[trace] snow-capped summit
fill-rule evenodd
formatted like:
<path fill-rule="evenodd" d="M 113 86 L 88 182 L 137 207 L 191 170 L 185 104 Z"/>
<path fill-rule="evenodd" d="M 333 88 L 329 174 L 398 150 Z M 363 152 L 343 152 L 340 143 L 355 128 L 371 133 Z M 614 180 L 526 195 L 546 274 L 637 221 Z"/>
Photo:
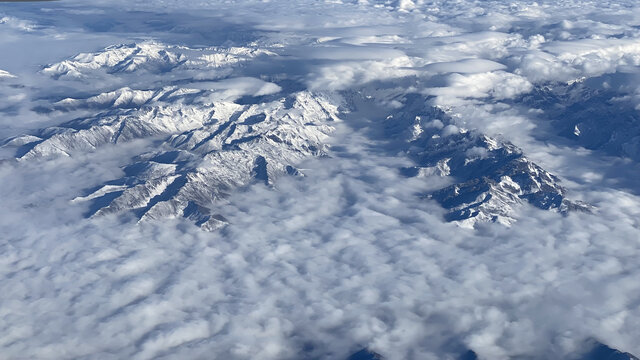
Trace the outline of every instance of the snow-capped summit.
<path fill-rule="evenodd" d="M 338 109 L 333 100 L 324 95 L 305 91 L 277 94 L 282 90 L 275 84 L 249 77 L 230 78 L 220 81 L 197 81 L 176 86 L 171 84 L 173 74 L 190 69 L 201 71 L 237 63 L 262 55 L 274 55 L 268 51 L 245 47 L 193 49 L 150 41 L 141 43 L 108 47 L 102 51 L 77 55 L 71 59 L 46 67 L 43 72 L 56 78 L 81 78 L 96 72 L 116 80 L 132 72 L 158 73 L 160 84 L 149 80 L 147 88 L 122 87 L 82 98 L 65 98 L 37 108 L 42 113 L 56 112 L 61 114 L 78 112 L 84 115 L 68 121 L 5 141 L 5 146 L 17 147 L 16 156 L 23 161 L 55 156 L 72 156 L 78 152 L 99 151 L 104 145 L 123 143 L 138 139 L 152 139 L 158 143 L 157 150 L 136 156 L 124 169 L 125 177 L 108 182 L 84 195 L 75 198 L 74 202 L 89 202 L 88 216 L 132 212 L 140 219 L 181 217 L 188 217 L 205 229 L 214 229 L 223 222 L 214 212 L 215 201 L 227 196 L 233 189 L 254 182 L 270 184 L 274 177 L 284 174 L 298 175 L 296 164 L 307 157 L 325 154 L 327 138 L 333 130 L 331 122 L 338 120 Z M 235 101 L 245 95 L 256 99 L 247 103 Z"/>
<path fill-rule="evenodd" d="M 239 63 L 255 57 L 265 55 L 275 55 L 268 50 L 248 47 L 236 47 L 226 48 L 222 47 L 190 48 L 185 46 L 169 45 L 154 41 L 145 41 L 137 43 L 111 46 L 99 51 L 91 53 L 81 53 L 68 60 L 46 66 L 42 72 L 55 78 L 81 78 L 89 76 L 93 73 L 105 72 L 111 74 L 143 71 L 157 74 L 166 73 L 176 69 L 214 69 Z"/>
<path fill-rule="evenodd" d="M 439 108 L 426 106 L 423 98 L 419 96 L 408 96 L 409 100 L 404 108 L 387 118 L 387 128 L 389 132 L 401 134 L 406 141 L 405 150 L 407 154 L 415 163 L 414 167 L 402 169 L 406 176 L 422 176 L 429 175 L 450 176 L 455 183 L 427 195 L 448 210 L 446 219 L 450 221 L 458 221 L 461 225 L 471 227 L 478 221 L 494 221 L 509 225 L 514 221 L 513 214 L 515 205 L 525 201 L 541 209 L 564 212 L 574 210 L 588 211 L 591 207 L 580 202 L 571 201 L 566 198 L 566 191 L 559 183 L 559 179 L 527 158 L 520 149 L 507 141 L 492 138 L 477 131 L 458 128 L 450 117 Z"/>
<path fill-rule="evenodd" d="M 134 139 L 161 136 L 196 128 L 211 120 L 214 113 L 219 117 L 223 116 L 224 110 L 215 111 L 216 105 L 202 106 L 182 101 L 162 101 L 158 98 L 164 96 L 169 99 L 177 89 L 164 89 L 156 91 L 133 91 L 129 89 L 122 89 L 117 91 L 98 95 L 87 99 L 67 99 L 53 104 L 53 108 L 72 110 L 78 107 L 97 108 L 105 109 L 91 116 L 71 120 L 54 127 L 44 129 L 28 136 L 35 136 L 40 139 L 26 144 L 17 155 L 23 159 L 46 156 L 67 155 L 80 151 L 91 151 L 105 144 L 126 142 Z M 153 98 L 157 99 L 153 104 L 144 105 Z M 219 109 L 227 108 L 225 104 L 220 104 Z M 182 99 L 188 97 L 183 94 Z"/>
<path fill-rule="evenodd" d="M 40 130 L 37 134 L 20 136 L 11 140 L 6 145 L 19 146 L 18 155 L 23 160 L 62 155 L 67 156 L 83 151 L 94 151 L 107 144 L 116 144 L 142 138 L 164 138 L 157 151 L 138 156 L 124 169 L 126 176 L 108 183 L 89 194 L 79 197 L 75 201 L 88 201 L 92 203 L 89 216 L 134 211 L 140 219 L 188 216 L 207 229 L 215 228 L 220 221 L 212 211 L 215 201 L 226 196 L 233 189 L 253 181 L 269 184 L 273 178 L 282 174 L 298 174 L 294 165 L 307 157 L 322 155 L 326 150 L 326 141 L 332 130 L 331 122 L 338 119 L 338 110 L 331 100 L 320 94 L 300 92 L 287 95 L 268 102 L 243 105 L 228 101 L 209 102 L 216 91 L 167 87 L 159 90 L 134 90 L 126 88 L 82 99 L 66 99 L 52 104 L 55 110 L 100 109 L 95 115 L 70 121 L 55 127 Z"/>
<path fill-rule="evenodd" d="M 188 217 L 205 229 L 216 229 L 222 220 L 215 212 L 215 203 L 234 189 L 252 182 L 270 184 L 275 177 L 285 174 L 297 175 L 296 164 L 307 157 L 323 155 L 326 151 L 325 143 L 332 130 L 331 122 L 337 119 L 337 109 L 321 95 L 302 92 L 267 103 L 242 106 L 228 103 L 218 117 L 215 107 L 211 112 L 209 120 L 192 129 L 170 135 L 157 151 L 141 155 L 130 165 L 124 169 L 126 176 L 108 183 L 91 194 L 76 200 L 92 200 L 91 215 L 99 215 L 132 211 L 141 219 Z"/>

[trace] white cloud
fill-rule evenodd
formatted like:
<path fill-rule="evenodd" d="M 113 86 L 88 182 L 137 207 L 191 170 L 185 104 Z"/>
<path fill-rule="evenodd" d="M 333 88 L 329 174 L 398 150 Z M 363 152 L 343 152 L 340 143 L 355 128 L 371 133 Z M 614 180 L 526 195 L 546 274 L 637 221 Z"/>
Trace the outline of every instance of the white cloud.
<path fill-rule="evenodd" d="M 522 57 L 519 69 L 516 70 L 517 73 L 522 75 L 533 82 L 562 81 L 568 81 L 579 77 L 580 72 L 579 71 L 568 66 L 552 55 L 544 52 L 532 52 Z"/>
<path fill-rule="evenodd" d="M 15 75 L 12 74 L 4 70 L 0 70 L 0 79 L 3 78 L 15 78 Z"/>
<path fill-rule="evenodd" d="M 338 62 L 334 64 L 322 65 L 309 75 L 307 81 L 310 88 L 316 90 L 343 90 L 350 87 L 359 86 L 366 84 L 373 81 L 394 79 L 412 75 L 416 72 L 411 69 L 413 62 L 407 57 L 400 57 L 387 61 Z"/>
<path fill-rule="evenodd" d="M 563 358 L 580 350 L 585 338 L 594 338 L 619 349 L 640 355 L 638 262 L 640 217 L 636 162 L 609 158 L 565 144 L 540 141 L 530 133 L 541 120 L 507 101 L 531 90 L 534 82 L 563 81 L 623 70 L 637 74 L 638 11 L 611 3 L 521 3 L 449 1 L 295 1 L 168 1 L 118 2 L 126 8 L 167 11 L 174 17 L 152 35 L 174 41 L 215 42 L 210 26 L 218 19 L 253 27 L 219 41 L 233 43 L 250 41 L 278 52 L 266 64 L 256 61 L 218 81 L 194 81 L 189 86 L 216 90 L 227 99 L 275 94 L 296 86 L 370 93 L 372 108 L 359 114 L 354 107 L 336 133 L 332 156 L 299 164 L 306 177 L 281 177 L 271 189 L 258 184 L 234 193 L 216 209 L 231 225 L 216 233 L 206 233 L 184 220 L 141 223 L 120 218 L 82 219 L 87 203 L 69 201 L 91 188 L 120 177 L 131 156 L 155 147 L 153 141 L 137 141 L 67 158 L 15 163 L 3 147 L 0 163 L 0 239 L 0 347 L 3 356 L 48 359 L 89 357 L 116 358 L 339 359 L 365 346 L 392 359 L 444 359 L 470 347 L 483 359 L 504 359 L 529 355 L 541 358 Z M 433 176 L 405 178 L 397 170 L 411 164 L 404 154 L 388 150 L 388 142 L 375 136 L 379 119 L 402 104 L 404 93 L 422 91 L 461 121 L 444 132 L 454 134 L 461 126 L 501 134 L 523 148 L 528 156 L 563 178 L 571 194 L 598 207 L 597 213 L 562 216 L 526 206 L 518 207 L 511 228 L 488 223 L 470 231 L 442 221 L 443 208 L 420 196 L 442 180 Z M 57 83 L 37 73 L 38 66 L 80 53 L 150 35 L 149 24 L 139 23 L 118 33 L 50 44 L 30 61 L 2 59 L 0 65 L 20 77 L 0 81 L 1 139 L 62 122 L 77 114 L 38 114 L 32 108 L 70 91 L 88 95 L 122 86 L 107 75 L 93 82 Z M 78 0 L 67 2 L 77 15 L 118 16 L 111 0 L 99 9 Z M 56 26 L 71 38 L 81 33 L 85 23 L 67 17 Z M 51 37 L 33 28 L 25 44 L 49 44 Z M 177 79 L 133 75 L 130 80 L 152 85 Z M 33 21 L 6 21 L 1 25 L 37 23 L 44 15 L 32 12 Z M 185 14 L 196 16 L 188 25 L 177 21 Z M 469 156 L 484 157 L 480 148 L 472 148 Z M 14 46 L 3 37 L 2 50 Z M 441 128 L 445 124 L 435 119 L 430 126 Z"/>
<path fill-rule="evenodd" d="M 0 26 L 6 26 L 13 29 L 28 32 L 33 32 L 36 28 L 35 24 L 29 21 L 10 16 L 4 16 L 0 18 Z"/>
<path fill-rule="evenodd" d="M 215 98 L 214 102 L 223 100 L 228 101 L 236 99 L 241 96 L 247 95 L 254 96 L 260 96 L 276 94 L 282 90 L 281 87 L 273 83 L 264 81 L 260 79 L 248 77 L 242 77 L 238 78 L 231 78 L 215 82 L 204 82 L 191 84 L 192 88 L 206 89 L 216 91 L 213 95 Z"/>
<path fill-rule="evenodd" d="M 434 63 L 424 66 L 424 69 L 430 72 L 443 73 L 458 73 L 462 74 L 471 73 L 479 73 L 488 72 L 507 69 L 505 65 L 490 60 L 482 59 L 463 59 L 463 60 L 452 62 L 448 62 Z"/>
<path fill-rule="evenodd" d="M 434 103 L 438 105 L 449 106 L 461 104 L 461 99 L 472 98 L 482 98 L 491 97 L 497 100 L 512 98 L 523 93 L 529 92 L 532 88 L 532 84 L 523 77 L 510 73 L 502 71 L 496 71 L 469 75 L 455 73 L 447 76 L 446 81 L 446 86 L 425 89 L 424 92 L 430 95 L 434 95 L 438 97 Z"/>
<path fill-rule="evenodd" d="M 558 59 L 568 65 L 581 71 L 581 75 L 590 77 L 616 71 L 618 67 L 627 65 L 636 66 L 640 65 L 640 42 L 635 39 L 588 39 L 569 42 L 554 42 L 545 44 L 544 49 L 550 53 L 556 55 Z"/>
<path fill-rule="evenodd" d="M 522 209 L 518 221 L 510 229 L 490 224 L 475 232 L 442 223 L 439 207 L 414 195 L 427 185 L 424 181 L 399 177 L 396 170 L 404 160 L 379 154 L 364 136 L 343 131 L 334 142 L 351 144 L 345 152 L 303 164 L 306 178 L 282 178 L 274 190 L 259 186 L 237 193 L 219 210 L 232 224 L 219 234 L 208 234 L 181 222 L 130 224 L 107 218 L 68 222 L 83 210 L 65 202 L 82 187 L 118 172 L 117 162 L 97 161 L 95 153 L 85 160 L 64 159 L 52 164 L 2 164 L 2 198 L 14 211 L 3 216 L 0 226 L 9 239 L 4 272 L 14 274 L 0 282 L 5 298 L 3 321 L 8 327 L 0 338 L 5 354 L 45 358 L 116 354 L 137 358 L 218 356 L 239 359 L 259 356 L 267 359 L 298 358 L 303 348 L 322 358 L 344 358 L 356 345 L 367 346 L 390 358 L 438 358 L 453 338 L 477 352 L 483 359 L 543 351 L 551 358 L 576 349 L 548 341 L 567 332 L 578 347 L 582 338 L 594 336 L 613 346 L 635 352 L 639 314 L 627 306 L 637 300 L 635 241 L 640 213 L 639 198 L 622 192 L 604 191 L 584 193 L 603 210 L 594 215 L 576 214 L 565 218 L 528 208 Z M 49 179 L 32 175 L 45 171 Z M 107 158 L 120 158 L 115 152 Z"/>

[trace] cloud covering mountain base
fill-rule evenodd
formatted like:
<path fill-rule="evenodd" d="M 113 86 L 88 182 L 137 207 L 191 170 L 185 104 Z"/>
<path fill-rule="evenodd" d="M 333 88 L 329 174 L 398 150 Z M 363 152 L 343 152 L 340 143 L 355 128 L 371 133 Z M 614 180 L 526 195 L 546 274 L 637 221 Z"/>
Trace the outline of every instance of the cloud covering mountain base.
<path fill-rule="evenodd" d="M 364 348 L 388 359 L 455 359 L 470 350 L 481 359 L 578 359 L 590 353 L 594 341 L 639 355 L 640 191 L 637 182 L 637 118 L 638 17 L 633 2 L 532 3 L 407 1 L 279 2 L 160 1 L 122 3 L 122 8 L 71 1 L 1 5 L 0 52 L 15 47 L 18 40 L 33 46 L 53 41 L 59 46 L 54 52 L 38 51 L 26 62 L 17 55 L 0 60 L 0 185 L 0 305 L 0 350 L 6 358 L 65 359 L 344 359 Z M 40 129 L 55 129 L 76 119 L 93 119 L 104 125 L 104 111 L 131 113 L 166 100 L 181 109 L 192 104 L 189 91 L 147 102 L 166 86 L 195 89 L 211 102 L 222 101 L 244 109 L 268 104 L 285 109 L 281 126 L 292 133 L 315 123 L 296 121 L 306 113 L 292 106 L 290 94 L 322 94 L 335 111 L 330 131 L 323 131 L 321 155 L 295 157 L 295 171 L 283 171 L 265 181 L 246 181 L 210 204 L 227 225 L 213 232 L 202 231 L 187 215 L 140 222 L 134 211 L 87 218 L 91 203 L 71 200 L 127 174 L 128 166 L 194 129 L 176 129 L 88 147 L 65 156 L 21 158 L 14 152 L 21 146 L 44 139 Z M 554 175 L 570 199 L 592 205 L 591 211 L 562 213 L 542 210 L 522 200 L 508 205 L 509 226 L 488 220 L 467 228 L 446 220 L 447 209 L 425 195 L 458 183 L 443 167 L 426 172 L 415 156 L 428 135 L 464 134 L 468 131 L 517 146 L 537 166 Z M 447 123 L 400 127 L 411 140 L 389 134 L 389 116 L 406 110 L 413 97 L 447 115 Z M 90 67 L 103 48 L 129 51 L 150 40 L 186 57 L 156 51 L 136 57 L 126 53 L 127 66 Z M 599 121 L 560 115 L 582 105 L 598 114 L 624 114 L 609 123 L 607 141 L 593 143 L 584 138 Z M 458 155 L 461 163 L 489 157 L 486 149 L 471 146 Z M 215 67 L 187 61 L 192 52 L 212 52 Z M 263 134 L 260 126 L 241 118 L 247 134 Z M 261 56 L 220 50 L 248 48 L 262 50 Z M 420 176 L 407 176 L 403 169 L 422 167 Z M 56 64 L 68 64 L 63 72 L 50 73 Z M 192 170 L 204 166 L 199 158 L 188 164 Z M 239 58 L 226 68 L 217 60 Z M 583 137 L 567 132 L 577 126 Z"/>

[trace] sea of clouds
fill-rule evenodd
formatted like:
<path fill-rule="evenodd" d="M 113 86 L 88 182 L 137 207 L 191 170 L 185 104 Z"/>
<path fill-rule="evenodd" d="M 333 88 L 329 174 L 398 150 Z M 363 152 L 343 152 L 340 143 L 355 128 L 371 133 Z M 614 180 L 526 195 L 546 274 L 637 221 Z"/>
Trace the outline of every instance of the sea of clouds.
<path fill-rule="evenodd" d="M 613 81 L 612 73 L 636 80 L 640 64 L 640 9 L 634 1 L 310 1 L 127 1 L 62 1 L 47 3 L 0 4 L 0 140 L 69 120 L 69 114 L 33 111 L 40 103 L 74 94 L 113 90 L 108 80 L 71 86 L 39 73 L 44 65 L 111 45 L 149 40 L 193 46 L 225 46 L 255 43 L 277 53 L 278 57 L 249 64 L 233 78 L 220 83 L 220 89 L 235 96 L 286 91 L 284 83 L 264 89 L 265 80 L 287 79 L 301 87 L 322 92 L 359 92 L 380 112 L 357 109 L 345 114 L 334 135 L 330 155 L 298 164 L 305 176 L 278 178 L 271 188 L 260 184 L 237 190 L 217 208 L 230 225 L 210 234 L 183 220 L 138 223 L 133 219 L 104 217 L 85 220 L 86 205 L 69 202 L 87 189 L 119 177 L 131 157 L 153 147 L 153 141 L 140 140 L 70 157 L 16 162 L 9 148 L 0 148 L 0 353 L 6 358 L 61 359 L 342 359 L 365 347 L 390 359 L 452 359 L 471 349 L 482 359 L 577 359 L 589 339 L 638 355 L 640 332 L 640 190 L 638 161 L 582 148 L 548 129 L 541 113 L 516 101 L 541 86 L 593 79 L 636 106 L 640 106 L 639 90 L 633 81 Z M 384 114 L 403 104 L 387 93 L 419 93 L 456 116 L 460 125 L 513 141 L 541 166 L 561 177 L 571 196 L 596 206 L 596 212 L 562 215 L 523 205 L 517 209 L 517 222 L 510 227 L 488 223 L 469 230 L 443 221 L 444 209 L 422 196 L 439 184 L 401 176 L 398 169 L 411 163 L 403 154 L 390 152 L 377 131 Z"/>

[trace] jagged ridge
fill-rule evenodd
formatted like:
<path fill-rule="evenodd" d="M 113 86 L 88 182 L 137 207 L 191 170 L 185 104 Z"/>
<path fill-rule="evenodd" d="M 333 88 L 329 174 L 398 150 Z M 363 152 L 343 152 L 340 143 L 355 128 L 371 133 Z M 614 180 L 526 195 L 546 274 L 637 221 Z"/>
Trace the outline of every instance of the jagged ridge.
<path fill-rule="evenodd" d="M 164 150 L 139 156 L 135 163 L 125 168 L 126 176 L 104 186 L 84 199 L 95 200 L 115 193 L 114 198 L 96 211 L 94 215 L 117 213 L 132 210 L 142 219 L 152 219 L 183 216 L 190 218 L 205 229 L 215 229 L 222 220 L 211 211 L 216 201 L 227 196 L 231 190 L 254 181 L 269 184 L 273 178 L 286 173 L 296 174 L 295 164 L 307 157 L 323 155 L 326 149 L 325 141 L 333 128 L 327 123 L 337 119 L 336 109 L 320 96 L 302 92 L 270 103 L 246 106 L 238 106 L 228 119 L 209 123 L 197 128 L 169 137 L 163 145 Z"/>
<path fill-rule="evenodd" d="M 89 216 L 133 212 L 140 220 L 177 217 L 188 217 L 207 230 L 217 228 L 224 220 L 213 211 L 216 201 L 227 196 L 233 189 L 254 182 L 270 184 L 276 176 L 283 174 L 301 175 L 294 165 L 307 157 L 325 155 L 327 137 L 334 130 L 330 122 L 339 120 L 335 100 L 323 95 L 302 91 L 275 96 L 281 89 L 276 85 L 252 78 L 232 78 L 219 82 L 194 82 L 181 86 L 170 85 L 139 89 L 125 87 L 82 98 L 67 98 L 35 109 L 42 112 L 94 112 L 91 116 L 77 118 L 53 127 L 10 139 L 3 145 L 18 147 L 16 156 L 22 161 L 53 156 L 69 156 L 79 152 L 96 151 L 106 144 L 117 144 L 143 138 L 160 140 L 158 150 L 136 156 L 131 164 L 124 167 L 125 176 L 106 183 L 76 198 L 73 202 L 89 202 Z M 44 68 L 42 72 L 58 79 L 72 79 L 95 75 L 119 79 L 133 72 L 157 73 L 168 79 L 176 79 L 172 75 L 184 70 L 204 70 L 232 65 L 261 55 L 270 56 L 275 54 L 265 50 L 250 48 L 212 48 L 194 49 L 149 41 L 137 44 L 112 46 L 95 53 L 86 53 Z M 257 98 L 249 104 L 235 102 L 234 90 L 257 96 L 271 95 L 263 99 Z M 225 89 L 232 89 L 230 96 Z"/>
<path fill-rule="evenodd" d="M 448 210 L 445 218 L 449 221 L 458 221 L 465 226 L 472 226 L 479 221 L 490 221 L 499 222 L 507 225 L 513 222 L 513 207 L 525 200 L 538 208 L 563 212 L 574 210 L 590 210 L 589 206 L 580 202 L 571 201 L 566 198 L 566 191 L 559 183 L 559 179 L 525 157 L 521 150 L 509 142 L 495 139 L 475 131 L 458 128 L 447 114 L 438 108 L 426 106 L 424 99 L 418 96 L 410 96 L 406 106 L 400 111 L 387 117 L 388 131 L 403 134 L 406 141 L 406 153 L 415 162 L 416 166 L 403 169 L 403 173 L 408 176 L 425 176 L 430 175 L 451 176 L 456 183 L 427 195 Z"/>
<path fill-rule="evenodd" d="M 622 96 L 619 91 L 615 91 L 599 84 L 608 80 L 604 79 L 591 79 L 588 83 L 580 80 L 569 85 L 563 84 L 551 84 L 537 87 L 530 93 L 515 101 L 544 111 L 541 117 L 547 119 L 551 128 L 556 134 L 572 140 L 587 149 L 598 150 L 610 155 L 627 157 L 636 161 L 640 161 L 640 111 L 630 98 L 633 94 Z"/>
<path fill-rule="evenodd" d="M 169 45 L 154 41 L 145 41 L 140 43 L 126 44 L 111 46 L 95 53 L 81 53 L 71 59 L 46 66 L 42 72 L 55 78 L 84 78 L 96 72 L 102 72 L 110 74 L 120 74 L 141 71 L 152 73 L 165 73 L 179 69 L 197 69 L 202 70 L 219 68 L 232 65 L 249 60 L 258 56 L 270 56 L 275 54 L 269 50 L 247 47 L 236 47 L 224 48 L 220 47 L 190 48 L 185 46 Z"/>

